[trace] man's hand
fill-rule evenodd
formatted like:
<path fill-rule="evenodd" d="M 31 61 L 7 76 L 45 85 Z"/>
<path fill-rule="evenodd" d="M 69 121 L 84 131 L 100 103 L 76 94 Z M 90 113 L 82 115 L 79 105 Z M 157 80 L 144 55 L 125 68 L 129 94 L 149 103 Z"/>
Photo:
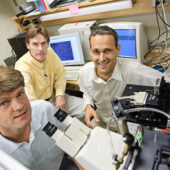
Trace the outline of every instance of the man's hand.
<path fill-rule="evenodd" d="M 85 121 L 88 127 L 92 128 L 96 128 L 95 127 L 91 122 L 91 119 L 94 118 L 97 123 L 99 120 L 97 116 L 96 112 L 92 107 L 92 106 L 88 104 L 86 107 L 85 112 Z"/>
<path fill-rule="evenodd" d="M 58 95 L 60 96 L 56 96 L 56 108 L 59 109 L 64 110 L 66 107 L 66 103 L 63 95 Z"/>

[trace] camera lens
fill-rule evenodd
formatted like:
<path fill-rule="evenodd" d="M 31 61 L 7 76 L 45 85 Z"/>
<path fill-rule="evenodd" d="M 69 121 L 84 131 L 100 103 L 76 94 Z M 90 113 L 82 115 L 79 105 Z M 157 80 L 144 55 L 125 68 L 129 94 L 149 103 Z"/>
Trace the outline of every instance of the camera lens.
<path fill-rule="evenodd" d="M 31 22 L 27 19 L 23 19 L 22 24 L 24 26 L 28 26 L 30 23 Z"/>
<path fill-rule="evenodd" d="M 33 24 L 40 24 L 40 20 L 37 18 L 33 18 L 32 21 Z"/>

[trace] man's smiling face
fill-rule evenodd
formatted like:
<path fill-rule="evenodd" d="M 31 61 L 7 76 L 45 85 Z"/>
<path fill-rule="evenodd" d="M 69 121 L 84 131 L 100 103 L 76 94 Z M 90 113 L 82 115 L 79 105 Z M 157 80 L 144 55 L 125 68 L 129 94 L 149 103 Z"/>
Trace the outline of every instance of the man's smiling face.
<path fill-rule="evenodd" d="M 119 44 L 117 48 L 115 45 L 115 41 L 113 36 L 111 35 L 96 35 L 91 37 L 90 42 L 91 47 L 90 50 L 93 61 L 94 62 L 97 76 L 107 81 L 108 79 L 112 74 L 116 64 L 117 59 L 116 56 L 120 54 L 120 46 Z"/>

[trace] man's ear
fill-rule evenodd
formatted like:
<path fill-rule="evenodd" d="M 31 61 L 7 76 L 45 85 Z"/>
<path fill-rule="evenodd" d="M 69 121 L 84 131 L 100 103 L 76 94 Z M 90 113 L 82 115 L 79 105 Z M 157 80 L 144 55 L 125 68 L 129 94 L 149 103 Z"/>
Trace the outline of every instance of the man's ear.
<path fill-rule="evenodd" d="M 48 48 L 50 46 L 48 41 Z"/>
<path fill-rule="evenodd" d="M 90 46 L 90 54 L 92 57 L 92 50 Z"/>
<path fill-rule="evenodd" d="M 121 47 L 120 44 L 118 44 L 117 49 L 117 55 L 120 55 L 120 51 Z"/>
<path fill-rule="evenodd" d="M 26 43 L 26 46 L 29 51 L 29 43 Z"/>

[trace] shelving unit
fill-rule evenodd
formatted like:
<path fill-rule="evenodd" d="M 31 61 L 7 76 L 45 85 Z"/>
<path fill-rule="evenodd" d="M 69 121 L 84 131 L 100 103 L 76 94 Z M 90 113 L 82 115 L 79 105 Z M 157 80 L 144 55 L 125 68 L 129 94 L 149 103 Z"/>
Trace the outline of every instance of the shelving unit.
<path fill-rule="evenodd" d="M 58 24 L 62 24 L 67 23 L 84 21 L 91 20 L 104 19 L 108 18 L 112 18 L 122 16 L 135 15 L 142 14 L 151 13 L 155 11 L 153 7 L 152 6 L 152 0 L 136 0 L 132 8 L 120 10 L 116 10 L 112 11 L 104 12 L 94 14 L 90 14 L 77 16 L 75 15 L 71 17 L 67 18 L 50 20 L 48 21 L 43 21 L 42 24 L 44 26 L 49 26 Z M 56 13 L 63 11 L 65 11 L 69 9 L 69 7 L 61 7 L 63 8 L 56 9 L 52 9 L 43 13 L 37 14 L 39 15 L 25 16 L 20 16 L 19 18 L 15 17 L 13 19 L 21 32 L 23 32 L 29 27 L 26 27 L 22 26 L 21 22 L 23 19 L 27 19 L 31 20 L 33 18 L 38 18 L 41 16 L 49 14 Z M 81 3 L 83 4 L 79 4 L 79 8 L 81 8 L 94 5 L 105 3 L 113 2 L 117 2 L 119 0 L 96 0 L 96 1 Z M 165 6 L 165 10 L 170 10 L 170 2 L 169 4 L 166 8 Z"/>

